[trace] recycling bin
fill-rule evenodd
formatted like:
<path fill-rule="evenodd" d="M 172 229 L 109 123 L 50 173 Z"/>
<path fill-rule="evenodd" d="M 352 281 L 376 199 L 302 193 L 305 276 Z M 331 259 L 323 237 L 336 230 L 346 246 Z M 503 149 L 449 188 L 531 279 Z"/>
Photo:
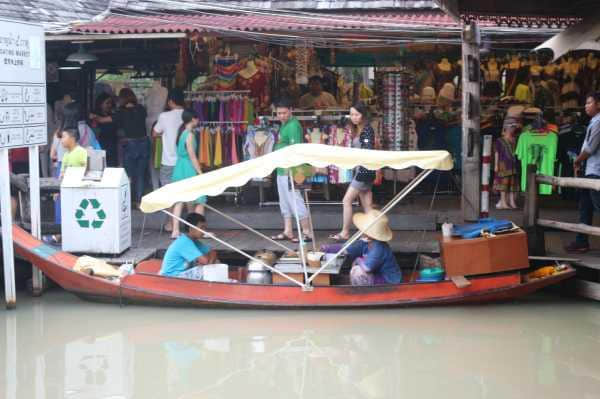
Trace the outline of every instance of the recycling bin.
<path fill-rule="evenodd" d="M 106 168 L 101 172 L 101 176 L 95 175 L 91 178 L 86 175 L 86 168 L 69 167 L 66 171 L 60 188 L 62 227 L 62 250 L 69 252 L 105 254 L 120 254 L 131 246 L 132 234 L 131 199 L 129 180 L 124 168 Z"/>

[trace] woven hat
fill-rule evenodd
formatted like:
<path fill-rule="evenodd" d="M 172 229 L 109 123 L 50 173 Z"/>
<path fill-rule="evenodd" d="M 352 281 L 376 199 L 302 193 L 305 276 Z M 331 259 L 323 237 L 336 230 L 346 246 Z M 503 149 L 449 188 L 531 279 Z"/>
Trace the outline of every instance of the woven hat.
<path fill-rule="evenodd" d="M 387 216 L 383 215 L 369 228 L 365 230 L 375 219 L 381 215 L 381 212 L 377 210 L 372 210 L 366 213 L 356 213 L 353 217 L 353 222 L 357 228 L 364 232 L 364 234 L 376 240 L 385 242 L 390 241 L 393 237 L 393 233 L 388 224 L 388 220 Z"/>

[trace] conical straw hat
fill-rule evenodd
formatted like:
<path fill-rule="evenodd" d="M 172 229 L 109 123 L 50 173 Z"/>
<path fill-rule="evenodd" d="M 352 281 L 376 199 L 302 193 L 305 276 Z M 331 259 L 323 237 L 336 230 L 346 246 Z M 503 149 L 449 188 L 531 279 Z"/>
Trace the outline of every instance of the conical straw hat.
<path fill-rule="evenodd" d="M 385 242 L 390 241 L 393 237 L 393 233 L 388 224 L 388 220 L 387 216 L 383 215 L 367 230 L 364 230 L 382 213 L 377 210 L 372 210 L 366 213 L 358 213 L 353 216 L 353 221 L 356 227 L 362 231 L 364 231 L 364 234 L 376 240 Z"/>

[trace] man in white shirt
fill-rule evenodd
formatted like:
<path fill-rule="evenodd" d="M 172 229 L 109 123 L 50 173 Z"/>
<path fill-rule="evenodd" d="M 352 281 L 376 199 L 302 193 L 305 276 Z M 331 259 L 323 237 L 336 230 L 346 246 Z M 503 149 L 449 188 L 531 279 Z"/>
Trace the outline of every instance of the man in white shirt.
<path fill-rule="evenodd" d="M 179 89 L 175 88 L 170 90 L 167 104 L 169 111 L 164 112 L 159 115 L 157 122 L 153 130 L 153 137 L 162 137 L 162 150 L 160 174 L 160 185 L 163 186 L 170 183 L 173 170 L 177 160 L 176 146 L 176 140 L 179 128 L 183 122 L 182 117 L 184 106 L 184 93 Z"/>
<path fill-rule="evenodd" d="M 161 187 L 171 182 L 173 170 L 177 160 L 177 155 L 176 151 L 177 147 L 176 141 L 179 128 L 183 122 L 182 117 L 184 106 L 184 94 L 181 89 L 175 88 L 170 90 L 167 102 L 169 110 L 160 114 L 152 132 L 153 137 L 162 137 L 162 146 L 161 165 L 159 175 L 159 180 Z M 167 231 L 171 231 L 170 221 L 165 228 Z"/>

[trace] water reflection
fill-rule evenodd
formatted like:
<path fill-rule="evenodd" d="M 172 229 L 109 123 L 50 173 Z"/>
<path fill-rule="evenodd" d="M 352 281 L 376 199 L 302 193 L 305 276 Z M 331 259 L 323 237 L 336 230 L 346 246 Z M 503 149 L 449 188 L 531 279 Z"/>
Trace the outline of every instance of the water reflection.
<path fill-rule="evenodd" d="M 0 384 L 4 398 L 173 398 L 177 399 L 238 397 L 293 398 L 383 398 L 443 396 L 465 398 L 600 397 L 600 309 L 597 303 L 568 301 L 550 297 L 537 297 L 524 303 L 493 306 L 351 311 L 289 312 L 165 309 L 94 304 L 83 302 L 65 293 L 54 291 L 40 299 L 20 298 L 17 312 L 0 312 L 0 342 L 6 342 L 0 353 L 6 365 Z"/>

